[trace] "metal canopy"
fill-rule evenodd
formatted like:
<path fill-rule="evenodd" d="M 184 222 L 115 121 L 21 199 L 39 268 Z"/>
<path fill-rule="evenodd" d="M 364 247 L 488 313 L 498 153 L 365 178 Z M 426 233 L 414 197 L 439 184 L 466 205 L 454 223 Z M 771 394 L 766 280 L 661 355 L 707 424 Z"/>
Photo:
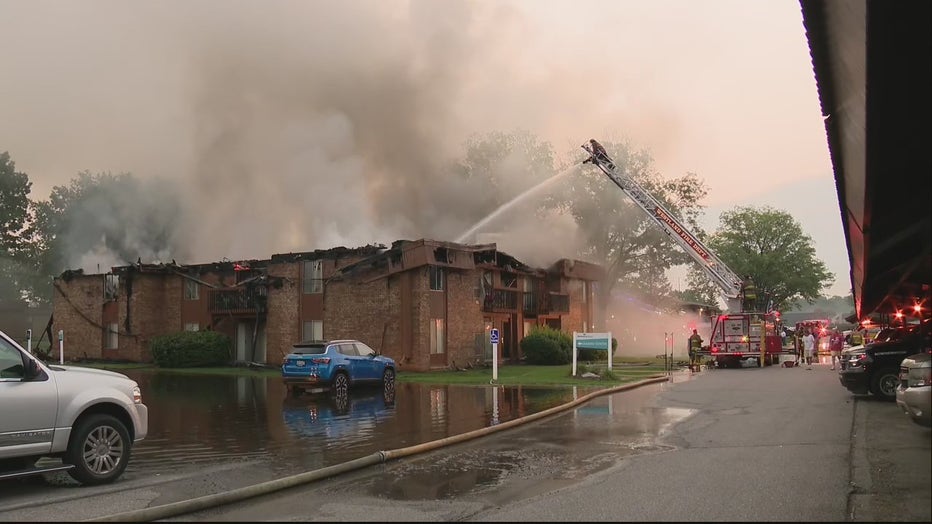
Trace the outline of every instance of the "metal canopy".
<path fill-rule="evenodd" d="M 851 280 L 858 319 L 873 313 L 893 313 L 922 301 L 926 317 L 932 302 L 932 184 L 932 137 L 929 130 L 932 123 L 930 72 L 930 26 L 932 2 L 909 0 L 890 2 L 879 0 L 800 0 L 824 119 L 851 268 Z"/>

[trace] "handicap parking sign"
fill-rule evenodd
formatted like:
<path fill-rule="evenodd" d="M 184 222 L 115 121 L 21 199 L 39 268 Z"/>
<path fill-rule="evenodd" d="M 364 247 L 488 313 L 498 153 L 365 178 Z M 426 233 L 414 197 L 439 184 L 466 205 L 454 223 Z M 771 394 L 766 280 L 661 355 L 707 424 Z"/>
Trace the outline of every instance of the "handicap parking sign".
<path fill-rule="evenodd" d="M 490 330 L 490 342 L 493 344 L 498 344 L 500 340 L 500 337 L 499 330 L 494 328 Z"/>

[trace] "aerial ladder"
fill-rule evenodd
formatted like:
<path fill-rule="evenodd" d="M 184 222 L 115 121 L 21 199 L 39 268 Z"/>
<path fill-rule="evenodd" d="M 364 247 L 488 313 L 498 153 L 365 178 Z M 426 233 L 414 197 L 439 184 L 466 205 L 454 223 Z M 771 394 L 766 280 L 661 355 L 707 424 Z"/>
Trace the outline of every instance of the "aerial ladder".
<path fill-rule="evenodd" d="M 598 168 L 627 195 L 671 238 L 685 250 L 697 263 L 701 269 L 719 289 L 727 307 L 727 313 L 712 318 L 712 330 L 709 343 L 700 353 L 712 357 L 720 367 L 739 367 L 741 359 L 756 358 L 759 365 L 774 362 L 776 353 L 782 353 L 782 342 L 776 332 L 776 319 L 774 314 L 743 310 L 742 289 L 743 280 L 709 249 L 672 213 L 660 202 L 628 175 L 618 169 L 598 142 L 592 140 L 581 146 L 590 156 L 581 163 L 591 163 Z"/>

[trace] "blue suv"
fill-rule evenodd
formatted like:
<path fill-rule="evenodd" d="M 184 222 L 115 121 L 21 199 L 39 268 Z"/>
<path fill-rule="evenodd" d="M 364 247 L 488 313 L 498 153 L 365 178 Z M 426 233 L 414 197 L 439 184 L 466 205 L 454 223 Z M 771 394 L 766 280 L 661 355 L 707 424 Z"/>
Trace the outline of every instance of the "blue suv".
<path fill-rule="evenodd" d="M 284 360 L 281 369 L 283 382 L 293 395 L 299 395 L 305 391 L 316 393 L 328 390 L 337 395 L 345 395 L 351 385 L 382 385 L 386 387 L 394 387 L 396 364 L 392 358 L 383 356 L 360 340 L 307 341 L 295 344 Z"/>

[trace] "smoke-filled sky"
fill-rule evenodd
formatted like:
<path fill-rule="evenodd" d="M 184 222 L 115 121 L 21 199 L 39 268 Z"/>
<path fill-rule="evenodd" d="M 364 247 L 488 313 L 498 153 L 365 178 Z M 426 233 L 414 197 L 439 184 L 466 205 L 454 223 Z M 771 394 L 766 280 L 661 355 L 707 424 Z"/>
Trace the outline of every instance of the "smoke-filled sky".
<path fill-rule="evenodd" d="M 707 225 L 713 230 L 720 211 L 733 207 L 767 205 L 792 213 L 816 242 L 816 253 L 837 277 L 828 294 L 848 294 L 848 261 L 812 67 L 798 3 L 791 0 L 643 0 L 524 0 L 164 1 L 160 2 L 0 0 L 0 49 L 4 49 L 0 86 L 0 146 L 33 181 L 33 200 L 46 199 L 54 185 L 66 185 L 80 171 L 121 173 L 174 185 L 187 201 L 177 218 L 185 244 L 178 262 L 202 263 L 222 259 L 265 258 L 275 253 L 419 238 L 453 240 L 482 217 L 470 212 L 473 195 L 484 190 L 445 178 L 443 166 L 462 155 L 467 137 L 498 131 L 526 130 L 551 143 L 559 155 L 581 154 L 578 145 L 595 136 L 603 141 L 626 140 L 651 151 L 659 171 L 671 179 L 693 171 L 709 186 Z M 521 233 L 496 237 L 500 248 L 534 265 L 568 255 L 554 250 L 554 234 L 571 246 L 573 225 L 561 216 L 550 229 L 511 216 L 509 227 Z M 518 193 L 532 184 L 520 176 L 503 174 Z M 104 256 L 95 252 L 75 255 L 85 265 Z M 542 228 L 549 236 L 545 243 L 533 237 Z"/>

